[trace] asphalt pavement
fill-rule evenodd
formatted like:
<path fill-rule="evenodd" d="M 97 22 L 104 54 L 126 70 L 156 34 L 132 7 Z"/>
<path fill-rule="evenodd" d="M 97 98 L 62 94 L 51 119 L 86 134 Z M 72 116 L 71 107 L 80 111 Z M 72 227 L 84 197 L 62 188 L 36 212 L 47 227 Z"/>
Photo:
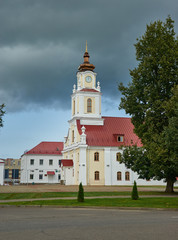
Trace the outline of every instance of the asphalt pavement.
<path fill-rule="evenodd" d="M 113 240 L 118 239 L 126 240 L 130 239 L 135 240 L 174 240 L 178 239 L 178 211 L 136 210 L 127 210 L 105 209 L 84 209 L 76 208 L 72 209 L 60 208 L 53 208 L 19 207 L 10 207 L 6 208 L 0 208 L 0 239 L 5 240 L 17 239 L 24 240 L 37 240 L 61 240 L 59 239 L 67 240 L 71 239 L 86 240 L 90 239 L 95 240 Z"/>

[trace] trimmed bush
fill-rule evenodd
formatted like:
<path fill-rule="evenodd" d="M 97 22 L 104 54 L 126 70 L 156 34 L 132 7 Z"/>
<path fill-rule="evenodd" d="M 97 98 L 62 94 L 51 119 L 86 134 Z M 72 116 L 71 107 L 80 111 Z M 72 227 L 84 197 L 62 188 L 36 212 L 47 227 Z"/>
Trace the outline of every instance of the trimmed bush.
<path fill-rule="evenodd" d="M 79 186 L 78 197 L 78 202 L 84 202 L 84 190 L 81 182 Z"/>
<path fill-rule="evenodd" d="M 138 200 L 139 199 L 137 187 L 136 181 L 134 181 L 134 183 L 132 191 L 132 200 Z"/>

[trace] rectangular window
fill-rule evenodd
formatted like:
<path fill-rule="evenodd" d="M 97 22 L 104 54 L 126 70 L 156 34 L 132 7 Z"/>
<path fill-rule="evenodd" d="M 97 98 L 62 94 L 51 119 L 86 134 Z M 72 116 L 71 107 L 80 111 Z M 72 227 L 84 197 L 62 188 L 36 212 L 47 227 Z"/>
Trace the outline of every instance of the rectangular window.
<path fill-rule="evenodd" d="M 43 159 L 40 159 L 39 161 L 39 165 L 43 165 Z"/>
<path fill-rule="evenodd" d="M 18 179 L 19 177 L 19 169 L 12 169 L 12 179 Z"/>
<path fill-rule="evenodd" d="M 124 137 L 122 136 L 118 136 L 117 141 L 119 142 L 123 142 L 124 141 Z"/>
<path fill-rule="evenodd" d="M 49 161 L 49 165 L 53 165 L 53 160 L 51 158 Z"/>
<path fill-rule="evenodd" d="M 34 159 L 30 159 L 30 165 L 34 165 Z"/>
<path fill-rule="evenodd" d="M 43 174 L 39 174 L 39 180 L 42 180 L 43 178 Z"/>
<path fill-rule="evenodd" d="M 5 169 L 5 179 L 9 178 L 9 169 Z"/>
<path fill-rule="evenodd" d="M 32 174 L 30 174 L 30 180 L 33 180 L 34 175 Z"/>

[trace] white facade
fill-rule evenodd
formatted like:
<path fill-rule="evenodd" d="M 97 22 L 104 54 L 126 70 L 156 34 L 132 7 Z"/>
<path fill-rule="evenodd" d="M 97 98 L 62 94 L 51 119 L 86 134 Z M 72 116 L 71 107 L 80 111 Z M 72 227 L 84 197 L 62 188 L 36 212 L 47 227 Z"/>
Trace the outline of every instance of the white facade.
<path fill-rule="evenodd" d="M 22 184 L 35 183 L 60 183 L 61 175 L 61 169 L 59 165 L 61 163 L 59 162 L 62 158 L 62 155 L 43 155 L 37 154 L 35 155 L 31 154 L 26 154 L 22 156 L 21 161 L 21 182 Z"/>
<path fill-rule="evenodd" d="M 0 159 L 0 185 L 4 185 L 4 160 Z"/>
<path fill-rule="evenodd" d="M 143 179 L 139 179 L 138 176 L 138 174 L 134 172 L 130 169 L 126 168 L 125 164 L 120 164 L 116 156 L 119 151 L 122 155 L 123 150 L 113 147 L 109 148 L 111 149 L 105 148 L 105 153 L 107 153 L 107 157 L 105 154 L 107 161 L 108 162 L 105 162 L 106 175 L 105 178 L 105 185 L 123 185 L 121 186 L 128 185 L 133 185 L 135 180 L 137 183 L 137 185 L 165 185 L 164 181 L 162 179 L 161 181 L 153 180 L 148 181 Z M 117 173 L 120 172 L 121 172 L 121 180 L 118 180 L 117 177 Z M 125 177 L 127 171 L 129 174 L 129 180 Z M 109 172 L 108 170 L 107 168 L 109 168 Z"/>

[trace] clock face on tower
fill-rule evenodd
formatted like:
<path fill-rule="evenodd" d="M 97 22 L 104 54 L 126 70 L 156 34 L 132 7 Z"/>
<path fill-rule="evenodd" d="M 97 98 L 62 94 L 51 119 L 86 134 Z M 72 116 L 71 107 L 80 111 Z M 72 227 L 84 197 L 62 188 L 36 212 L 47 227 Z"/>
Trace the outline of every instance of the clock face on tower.
<path fill-rule="evenodd" d="M 90 83 L 92 79 L 91 76 L 86 76 L 85 79 L 87 83 Z"/>

